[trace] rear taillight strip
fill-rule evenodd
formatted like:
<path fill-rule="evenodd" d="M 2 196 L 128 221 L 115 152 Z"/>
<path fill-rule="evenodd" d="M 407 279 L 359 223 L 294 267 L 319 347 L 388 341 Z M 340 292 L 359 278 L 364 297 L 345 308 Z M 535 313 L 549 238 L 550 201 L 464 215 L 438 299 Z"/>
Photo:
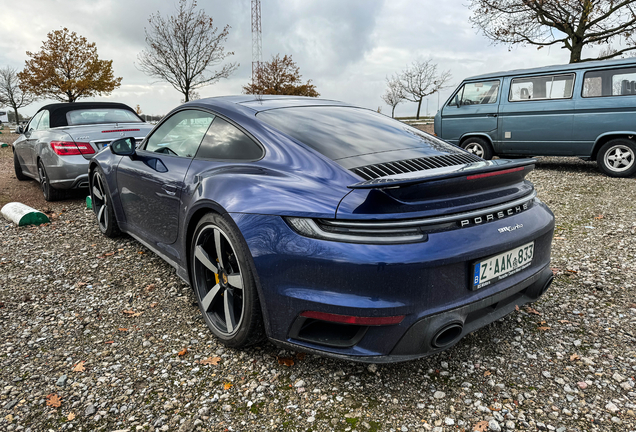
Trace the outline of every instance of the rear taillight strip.
<path fill-rule="evenodd" d="M 525 167 L 519 167 L 515 168 L 486 173 L 467 176 L 466 180 L 473 180 L 483 178 L 491 177 L 506 174 L 521 171 L 525 169 Z"/>
<path fill-rule="evenodd" d="M 532 200 L 536 197 L 536 191 L 533 190 L 530 194 L 518 199 L 497 205 L 468 212 L 451 214 L 444 216 L 396 221 L 374 222 L 358 221 L 348 221 L 320 220 L 321 224 L 341 227 L 354 228 L 385 228 L 408 227 L 434 225 L 453 222 L 481 216 L 494 213 L 519 206 Z"/>

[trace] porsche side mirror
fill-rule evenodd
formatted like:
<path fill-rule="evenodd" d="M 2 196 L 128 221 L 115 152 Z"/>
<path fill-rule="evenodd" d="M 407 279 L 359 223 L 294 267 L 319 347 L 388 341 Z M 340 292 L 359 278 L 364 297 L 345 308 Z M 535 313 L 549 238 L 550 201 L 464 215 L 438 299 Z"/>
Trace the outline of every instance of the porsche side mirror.
<path fill-rule="evenodd" d="M 115 140 L 110 143 L 110 148 L 113 154 L 121 156 L 132 156 L 136 153 L 136 148 L 135 139 L 131 137 L 125 137 L 127 138 L 122 138 Z"/>

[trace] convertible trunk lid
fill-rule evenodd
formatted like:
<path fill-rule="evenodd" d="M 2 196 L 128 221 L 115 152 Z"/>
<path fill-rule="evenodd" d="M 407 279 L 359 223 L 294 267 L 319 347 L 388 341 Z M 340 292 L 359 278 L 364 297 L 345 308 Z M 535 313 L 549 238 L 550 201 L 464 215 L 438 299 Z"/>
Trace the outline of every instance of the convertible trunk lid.
<path fill-rule="evenodd" d="M 69 134 L 76 143 L 89 143 L 95 152 L 99 152 L 113 140 L 125 137 L 135 137 L 137 144 L 141 143 L 144 138 L 152 129 L 153 125 L 146 123 L 134 122 L 136 123 L 111 123 L 61 127 L 59 128 Z M 84 157 L 89 160 L 94 154 L 85 154 Z"/>

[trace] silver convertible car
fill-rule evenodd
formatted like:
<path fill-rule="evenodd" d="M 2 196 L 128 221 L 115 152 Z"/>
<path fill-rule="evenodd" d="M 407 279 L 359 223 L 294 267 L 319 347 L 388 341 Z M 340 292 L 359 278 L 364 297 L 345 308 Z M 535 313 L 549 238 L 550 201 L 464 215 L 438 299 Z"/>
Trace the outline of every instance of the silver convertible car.
<path fill-rule="evenodd" d="M 88 188 L 88 163 L 91 157 L 108 145 L 113 140 L 124 137 L 134 137 L 138 143 L 149 133 L 153 126 L 143 121 L 132 108 L 124 104 L 107 102 L 76 102 L 45 105 L 37 112 L 25 127 L 19 127 L 18 131 L 21 135 L 13 144 L 15 174 L 18 180 L 37 179 L 40 183 L 46 201 L 55 201 L 63 198 L 68 189 Z"/>

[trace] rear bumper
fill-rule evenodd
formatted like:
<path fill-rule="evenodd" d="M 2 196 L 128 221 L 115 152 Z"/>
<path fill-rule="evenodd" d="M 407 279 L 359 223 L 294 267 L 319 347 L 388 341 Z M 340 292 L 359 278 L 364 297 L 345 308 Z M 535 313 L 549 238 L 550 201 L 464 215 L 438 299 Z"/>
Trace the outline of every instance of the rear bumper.
<path fill-rule="evenodd" d="M 53 187 L 57 189 L 65 189 L 88 188 L 88 170 L 89 160 L 81 156 L 68 156 L 60 157 L 54 154 L 50 154 L 46 156 L 41 156 L 50 182 Z"/>
<path fill-rule="evenodd" d="M 496 222 L 431 234 L 426 242 L 395 245 L 369 245 L 333 242 L 302 237 L 290 229 L 281 217 L 274 216 L 231 214 L 242 233 L 253 256 L 268 336 L 274 343 L 328 356 L 364 362 L 393 362 L 425 356 L 450 347 L 465 335 L 510 313 L 516 305 L 520 306 L 539 297 L 552 276 L 549 267 L 554 218 L 547 206 L 538 201 L 528 210 L 505 219 L 505 225 L 520 225 L 524 228 L 502 233 L 497 230 L 503 224 Z M 530 242 L 535 241 L 535 253 L 531 266 L 502 280 L 478 290 L 469 289 L 473 262 Z M 317 326 L 300 316 L 305 310 L 358 317 L 384 317 L 405 316 L 399 324 L 375 326 Z M 441 328 L 453 323 L 459 324 L 450 343 L 435 347 L 430 343 Z"/>
<path fill-rule="evenodd" d="M 502 318 L 512 312 L 518 307 L 538 299 L 549 287 L 553 279 L 552 271 L 548 265 L 534 275 L 520 283 L 487 298 L 469 304 L 418 320 L 408 328 L 393 350 L 387 355 L 354 356 L 325 351 L 306 346 L 301 347 L 287 340 L 271 340 L 277 345 L 291 349 L 300 350 L 329 357 L 364 363 L 392 363 L 412 360 L 432 355 L 452 347 L 468 334 Z M 447 339 L 442 340 L 445 331 L 450 332 Z M 437 347 L 436 342 L 446 342 Z"/>

